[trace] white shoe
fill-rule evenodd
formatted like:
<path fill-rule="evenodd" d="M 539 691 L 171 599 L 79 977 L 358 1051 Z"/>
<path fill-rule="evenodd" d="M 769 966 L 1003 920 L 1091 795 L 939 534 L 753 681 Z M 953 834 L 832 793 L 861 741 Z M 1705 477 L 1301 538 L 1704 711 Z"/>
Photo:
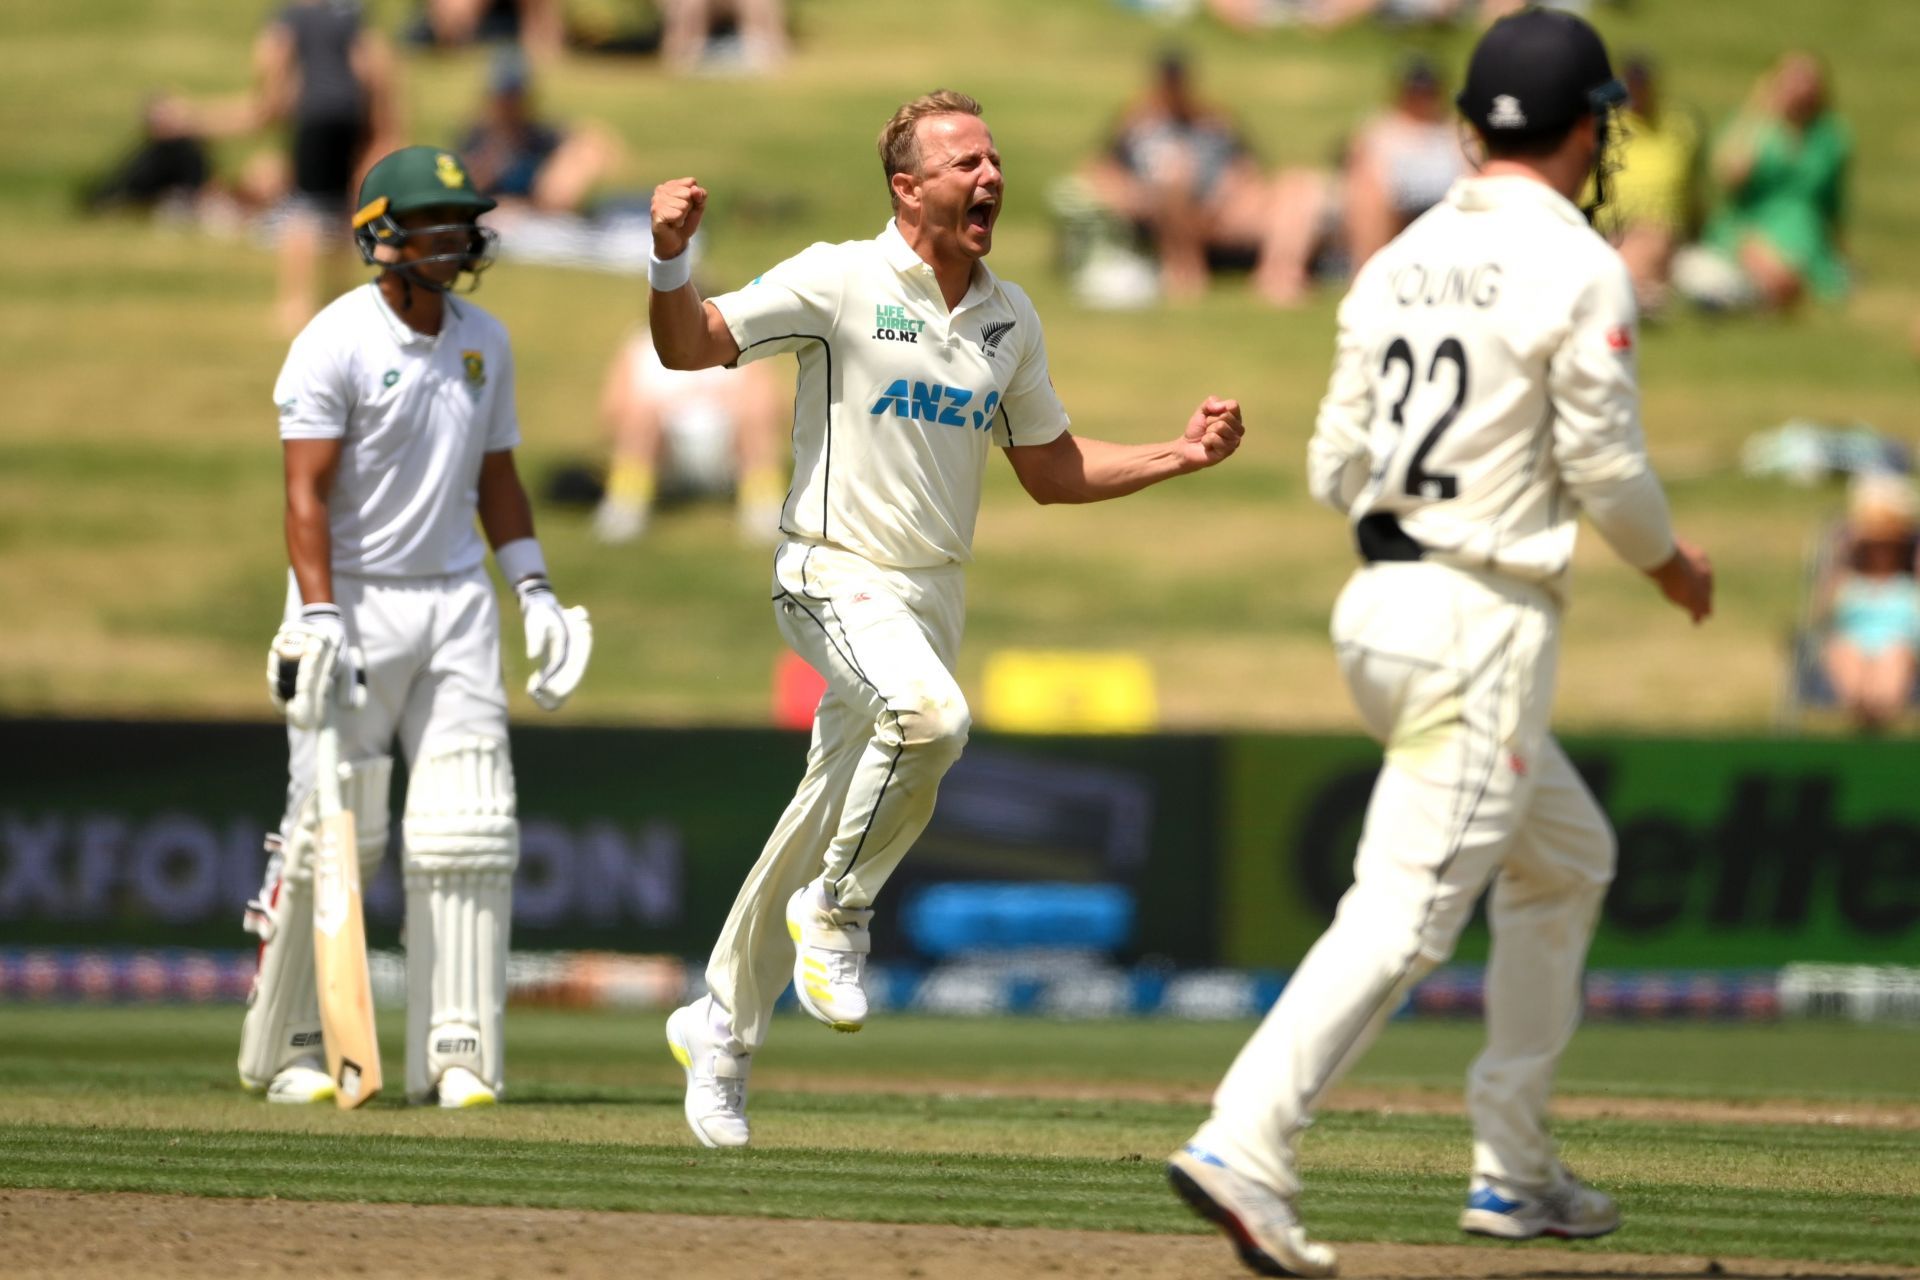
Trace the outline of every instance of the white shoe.
<path fill-rule="evenodd" d="M 1324 1277 L 1336 1275 L 1337 1255 L 1329 1246 L 1308 1240 L 1288 1198 L 1230 1168 L 1216 1155 L 1192 1143 L 1170 1156 L 1166 1170 L 1174 1189 L 1194 1211 L 1223 1230 L 1233 1242 L 1242 1262 L 1255 1273 L 1271 1276 Z"/>
<path fill-rule="evenodd" d="M 1530 1239 L 1543 1235 L 1561 1238 L 1581 1239 L 1607 1235 L 1622 1224 L 1618 1207 L 1610 1195 L 1585 1185 L 1563 1166 L 1559 1166 L 1554 1183 L 1545 1189 L 1533 1189 L 1478 1175 L 1471 1181 L 1468 1202 L 1459 1219 L 1460 1230 L 1473 1234 L 1513 1240 Z"/>
<path fill-rule="evenodd" d="M 303 1064 L 296 1064 L 283 1069 L 273 1077 L 265 1092 L 268 1103 L 298 1105 L 312 1104 L 335 1101 L 336 1087 L 327 1072 L 315 1066 Z"/>
<path fill-rule="evenodd" d="M 873 911 L 843 908 L 833 901 L 822 882 L 814 881 L 792 894 L 786 908 L 787 929 L 796 946 L 793 984 L 797 1000 L 807 1012 L 836 1031 L 851 1033 L 861 1030 L 870 1008 L 862 984 L 865 962 L 871 943 L 868 927 Z"/>
<path fill-rule="evenodd" d="M 438 1105 L 446 1109 L 461 1109 L 492 1106 L 498 1101 L 493 1090 L 465 1067 L 454 1066 L 448 1068 L 437 1083 Z"/>
<path fill-rule="evenodd" d="M 686 1081 L 685 1115 L 690 1128 L 701 1144 L 710 1148 L 747 1146 L 750 1136 L 748 1122 L 744 1113 L 750 1060 L 748 1055 L 733 1055 L 718 1043 L 707 1021 L 708 1004 L 703 1000 L 675 1010 L 666 1022 L 666 1035 L 670 1051 L 685 1071 Z"/>

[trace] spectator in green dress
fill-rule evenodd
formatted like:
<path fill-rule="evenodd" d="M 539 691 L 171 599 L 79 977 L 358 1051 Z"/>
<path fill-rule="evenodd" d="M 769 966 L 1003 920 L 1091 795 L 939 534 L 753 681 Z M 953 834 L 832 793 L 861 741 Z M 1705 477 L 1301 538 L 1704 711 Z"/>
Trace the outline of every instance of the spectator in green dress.
<path fill-rule="evenodd" d="M 1704 230 L 1703 246 L 1712 256 L 1701 255 L 1684 281 L 1676 263 L 1676 283 L 1699 300 L 1787 308 L 1808 295 L 1830 301 L 1845 294 L 1849 278 L 1841 247 L 1852 139 L 1849 127 L 1830 106 L 1826 71 L 1812 53 L 1791 52 L 1758 85 L 1748 105 L 1724 130 L 1713 155 L 1712 172 L 1723 198 Z"/>

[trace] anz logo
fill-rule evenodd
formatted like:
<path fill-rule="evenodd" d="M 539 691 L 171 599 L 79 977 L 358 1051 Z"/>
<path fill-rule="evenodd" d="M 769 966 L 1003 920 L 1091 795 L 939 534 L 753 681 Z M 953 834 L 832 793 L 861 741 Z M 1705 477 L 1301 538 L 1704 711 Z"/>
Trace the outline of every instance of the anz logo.
<path fill-rule="evenodd" d="M 976 392 L 965 388 L 898 379 L 889 385 L 870 409 L 871 416 L 883 416 L 890 412 L 894 417 L 911 420 L 936 421 L 945 425 L 981 430 L 990 427 L 1001 397 L 997 391 L 988 391 L 977 410 L 967 411 L 975 399 Z"/>

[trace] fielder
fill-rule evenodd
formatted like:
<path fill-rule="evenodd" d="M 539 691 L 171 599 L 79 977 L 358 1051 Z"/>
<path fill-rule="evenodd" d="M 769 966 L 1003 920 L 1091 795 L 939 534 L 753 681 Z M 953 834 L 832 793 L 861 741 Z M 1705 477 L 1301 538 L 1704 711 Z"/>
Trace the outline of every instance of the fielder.
<path fill-rule="evenodd" d="M 260 961 L 241 1037 L 241 1083 L 275 1102 L 319 1102 L 334 1094 L 324 1067 L 312 948 L 313 732 L 338 688 L 364 688 L 362 704 L 340 714 L 341 756 L 352 764 L 344 798 L 355 814 L 363 879 L 370 879 L 387 844 L 389 781 L 396 735 L 410 772 L 403 819 L 407 960 L 406 1092 L 410 1102 L 459 1107 L 491 1104 L 502 1094 L 505 970 L 518 835 L 495 598 L 484 564 L 487 545 L 520 599 L 529 656 L 538 667 L 527 688 L 543 709 L 556 710 L 579 683 L 592 645 L 585 611 L 558 606 L 511 452 L 519 440 L 512 353 L 500 322 L 452 293 L 461 276 L 489 266 L 494 236 L 474 220 L 495 203 L 477 192 L 454 154 L 411 146 L 383 157 L 365 177 L 352 227 L 363 257 L 380 275 L 327 306 L 295 340 L 274 389 L 284 450 L 290 585 L 286 613 L 268 660 L 269 691 L 289 720 L 290 772 L 287 808 L 248 927 L 261 936 Z"/>
<path fill-rule="evenodd" d="M 1341 308 L 1335 365 L 1308 453 L 1311 492 L 1350 518 L 1364 563 L 1342 591 L 1331 625 L 1340 668 L 1367 728 L 1386 748 L 1356 857 L 1354 886 L 1218 1089 L 1211 1118 L 1168 1166 L 1176 1191 L 1233 1239 L 1245 1264 L 1264 1275 L 1333 1275 L 1334 1250 L 1308 1239 L 1292 1207 L 1300 1188 L 1294 1146 L 1319 1102 L 1415 984 L 1449 955 L 1481 892 L 1491 884 L 1486 1049 L 1470 1070 L 1467 1103 L 1476 1139 L 1464 1231 L 1513 1239 L 1605 1235 L 1620 1224 L 1614 1201 L 1577 1181 L 1558 1160 L 1546 1126 L 1551 1077 L 1580 1015 L 1583 960 L 1615 860 L 1609 823 L 1548 729 L 1564 588 L 1582 509 L 1614 550 L 1698 623 L 1711 611 L 1711 576 L 1705 556 L 1673 535 L 1665 495 L 1646 458 L 1637 405 L 1634 295 L 1626 268 L 1571 202 L 1603 164 L 1611 112 L 1623 96 L 1598 35 L 1566 13 L 1529 10 L 1494 24 L 1477 45 L 1458 104 L 1485 147 L 1486 163 L 1362 268 Z"/>
<path fill-rule="evenodd" d="M 1165 444 L 1128 446 L 1075 437 L 1050 381 L 1040 320 L 1024 292 L 985 266 L 1005 192 L 1001 162 L 977 101 L 943 90 L 902 105 L 882 131 L 878 145 L 895 216 L 876 239 L 814 245 L 739 291 L 703 302 L 691 284 L 684 248 L 700 223 L 708 193 L 689 177 L 663 184 L 654 191 L 650 318 L 655 345 L 668 368 L 701 369 L 794 352 L 800 361 L 793 424 L 795 478 L 782 509 L 772 588 L 776 622 L 789 644 L 827 678 L 803 781 L 737 896 L 706 970 L 710 994 L 669 1017 L 667 1041 L 687 1075 L 686 1117 L 705 1146 L 741 1146 L 749 1140 L 745 1098 L 750 1062 L 790 976 L 803 1009 L 838 1031 L 859 1031 L 869 1011 L 862 980 L 875 897 L 930 819 L 938 783 L 965 745 L 970 713 L 952 671 L 962 631 L 964 578 L 990 444 L 1002 447 L 1024 489 L 1039 503 L 1107 500 L 1218 463 L 1237 449 L 1243 430 L 1237 401 L 1207 397 L 1179 435 Z"/>

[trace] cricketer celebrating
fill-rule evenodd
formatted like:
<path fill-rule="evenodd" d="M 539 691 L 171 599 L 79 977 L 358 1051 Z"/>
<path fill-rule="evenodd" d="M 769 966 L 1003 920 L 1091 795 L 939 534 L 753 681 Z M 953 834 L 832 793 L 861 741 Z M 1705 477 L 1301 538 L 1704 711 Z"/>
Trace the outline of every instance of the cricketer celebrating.
<path fill-rule="evenodd" d="M 1474 51 L 1459 106 L 1485 147 L 1486 163 L 1362 268 L 1341 307 L 1335 365 L 1308 452 L 1312 494 L 1350 518 L 1364 563 L 1341 593 L 1331 624 L 1339 665 L 1367 728 L 1386 748 L 1357 852 L 1353 887 L 1217 1090 L 1211 1118 L 1168 1166 L 1176 1191 L 1230 1236 L 1247 1266 L 1266 1275 L 1333 1275 L 1334 1250 L 1309 1240 L 1297 1220 L 1295 1142 L 1327 1090 L 1359 1056 L 1412 986 L 1446 958 L 1487 885 L 1493 949 L 1486 973 L 1487 1042 L 1467 1084 L 1475 1160 L 1462 1229 L 1507 1238 L 1599 1236 L 1618 1227 L 1615 1202 L 1576 1180 L 1557 1158 L 1546 1124 L 1551 1078 L 1580 1015 L 1583 961 L 1616 855 L 1610 825 L 1548 729 L 1563 591 L 1582 509 L 1612 548 L 1698 623 L 1711 609 L 1711 576 L 1705 556 L 1673 535 L 1665 495 L 1646 458 L 1637 405 L 1634 296 L 1626 268 L 1571 203 L 1603 162 L 1612 108 L 1624 97 L 1596 32 L 1564 12 L 1528 10 L 1492 25 Z"/>
<path fill-rule="evenodd" d="M 652 336 L 665 365 L 692 370 L 794 352 L 800 364 L 793 427 L 795 479 L 784 504 L 772 586 L 776 622 L 788 643 L 826 677 L 804 778 L 734 902 L 706 970 L 710 994 L 670 1016 L 666 1038 L 687 1076 L 686 1119 L 705 1146 L 741 1146 L 749 1140 L 745 1098 L 749 1065 L 790 975 L 802 1008 L 837 1031 L 858 1031 L 869 1011 L 862 981 L 874 898 L 930 819 L 938 782 L 964 748 L 970 713 L 952 671 L 962 631 L 964 578 L 990 444 L 1002 447 L 1024 489 L 1039 503 L 1103 501 L 1218 463 L 1237 449 L 1243 430 L 1238 402 L 1207 397 L 1172 442 L 1132 447 L 1076 437 L 1050 382 L 1040 320 L 1024 292 L 986 268 L 1005 187 L 999 155 L 976 100 L 943 90 L 901 106 L 878 141 L 894 216 L 876 239 L 814 245 L 739 291 L 703 302 L 689 283 L 685 247 L 701 221 L 707 194 L 692 177 L 663 183 L 653 194 Z"/>
<path fill-rule="evenodd" d="M 411 1102 L 456 1107 L 492 1104 L 503 1090 L 503 1023 L 512 875 L 520 853 L 495 600 L 475 515 L 522 607 L 535 702 L 556 710 L 579 683 L 592 646 L 585 610 L 560 608 L 550 584 L 512 452 L 519 439 L 509 338 L 496 318 L 451 295 L 461 276 L 489 265 L 494 235 L 474 221 L 495 202 L 479 194 L 453 153 L 416 145 L 387 154 L 365 176 L 352 226 L 363 257 L 380 275 L 327 306 L 294 341 L 275 388 L 285 465 L 290 598 L 267 665 L 270 691 L 289 719 L 290 775 L 287 807 L 262 894 L 247 922 L 262 938 L 260 964 L 243 1029 L 239 1068 L 243 1084 L 278 1102 L 319 1102 L 335 1089 L 323 1067 L 312 944 L 315 732 L 339 688 L 364 686 L 363 705 L 336 713 L 363 878 L 369 878 L 387 843 L 391 752 L 396 734 L 410 770 L 403 821 L 407 967 L 406 1093 Z"/>

